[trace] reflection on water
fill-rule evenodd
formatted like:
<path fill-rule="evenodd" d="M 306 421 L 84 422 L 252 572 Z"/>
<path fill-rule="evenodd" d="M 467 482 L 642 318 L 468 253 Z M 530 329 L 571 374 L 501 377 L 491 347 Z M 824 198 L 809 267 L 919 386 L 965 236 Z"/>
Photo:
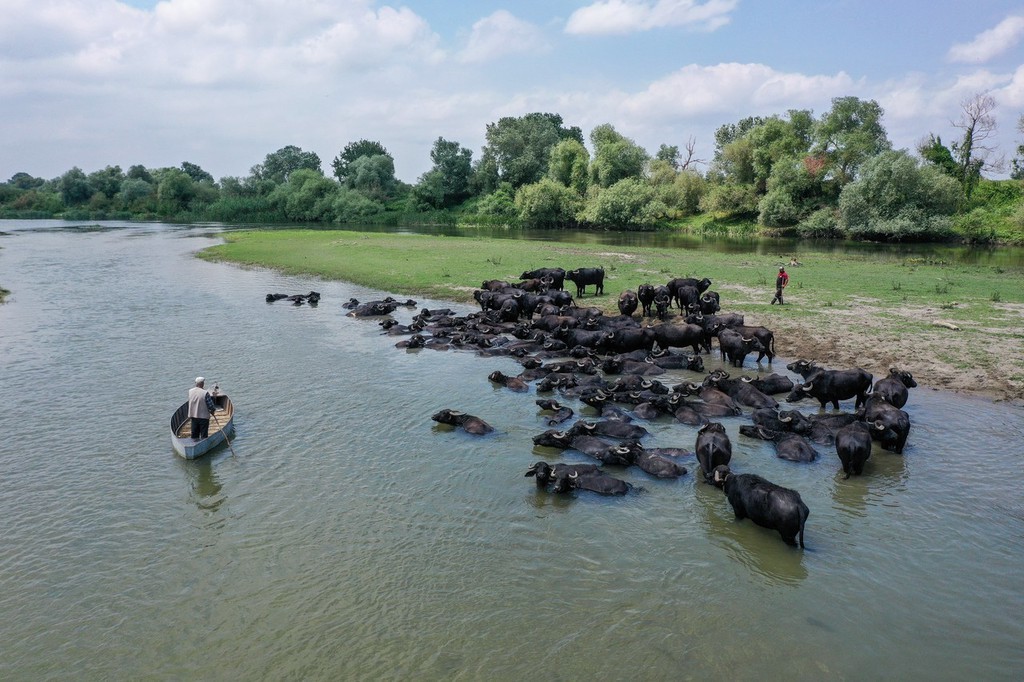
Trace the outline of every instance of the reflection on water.
<path fill-rule="evenodd" d="M 461 353 L 405 353 L 373 321 L 345 318 L 342 301 L 378 298 L 388 292 L 205 262 L 191 254 L 216 242 L 217 228 L 140 224 L 83 232 L 5 221 L 0 283 L 15 294 L 0 310 L 0 464 L 4 551 L 0 553 L 0 678 L 53 680 L 73 670 L 84 679 L 515 679 L 572 667 L 571 679 L 699 678 L 834 679 L 1016 679 L 1024 665 L 1020 566 L 1024 559 L 1023 471 L 1013 445 L 1024 436 L 1024 410 L 918 388 L 907 407 L 914 425 L 904 457 L 875 448 L 864 476 L 843 480 L 835 450 L 820 445 L 818 462 L 800 464 L 778 460 L 770 443 L 737 436 L 745 417 L 723 419 L 733 444 L 733 467 L 799 491 L 810 510 L 804 551 L 786 546 L 775 532 L 736 519 L 722 491 L 698 481 L 697 463 L 678 481 L 659 481 L 632 468 L 615 473 L 636 487 L 626 497 L 548 494 L 523 474 L 534 461 L 584 461 L 583 455 L 532 446 L 532 437 L 548 428 L 532 397 L 496 389 L 486 378 L 491 371 L 518 372 L 516 361 Z M 219 379 L 236 406 L 235 446 L 192 463 L 172 454 L 167 421 L 199 374 Z M 429 417 L 444 407 L 462 408 L 490 422 L 497 431 L 484 439 L 436 425 Z M 664 419 L 644 422 L 651 446 L 693 448 L 697 429 Z M 265 305 L 267 291 L 321 291 L 319 307 Z M 575 400 L 553 396 L 588 417 L 593 414 Z M 415 311 L 400 310 L 395 319 L 407 324 Z M 420 301 L 427 308 L 450 307 L 445 301 Z"/>

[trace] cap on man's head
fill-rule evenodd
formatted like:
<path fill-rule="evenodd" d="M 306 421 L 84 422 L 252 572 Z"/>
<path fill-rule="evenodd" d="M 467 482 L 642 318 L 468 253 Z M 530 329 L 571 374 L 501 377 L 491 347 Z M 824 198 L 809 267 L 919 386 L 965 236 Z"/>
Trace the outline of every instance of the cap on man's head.
<path fill-rule="evenodd" d="M 200 385 L 198 384 L 203 384 L 205 381 L 204 377 L 198 376 L 200 377 L 196 377 L 195 382 L 195 384 Z"/>
<path fill-rule="evenodd" d="M 780 267 L 779 270 L 780 272 L 784 272 L 784 267 Z"/>

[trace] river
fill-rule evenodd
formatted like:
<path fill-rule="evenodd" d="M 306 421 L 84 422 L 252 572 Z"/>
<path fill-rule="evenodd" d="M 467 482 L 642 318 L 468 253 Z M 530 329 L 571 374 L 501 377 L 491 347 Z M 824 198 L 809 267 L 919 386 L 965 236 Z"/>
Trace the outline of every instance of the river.
<path fill-rule="evenodd" d="M 489 372 L 518 373 L 517 362 L 467 353 L 399 350 L 374 321 L 346 318 L 341 302 L 378 298 L 389 292 L 201 261 L 193 253 L 219 241 L 217 227 L 108 223 L 85 229 L 54 221 L 0 221 L 0 284 L 14 293 L 0 309 L 0 515 L 3 541 L 0 568 L 0 679 L 636 680 L 715 679 L 1019 679 L 1024 673 L 1024 470 L 1020 458 L 1024 409 L 918 387 L 910 392 L 912 431 L 903 457 L 875 448 L 864 476 L 843 480 L 834 451 L 819 445 L 819 461 L 798 465 L 775 459 L 770 445 L 737 435 L 743 417 L 724 419 L 734 445 L 733 466 L 799 490 L 810 510 L 804 551 L 785 546 L 775 533 L 735 519 L 723 494 L 689 474 L 676 481 L 658 481 L 632 468 L 621 475 L 639 488 L 623 498 L 549 495 L 522 474 L 538 458 L 558 461 L 552 451 L 534 449 L 530 438 L 547 427 L 533 399 L 490 384 Z M 198 374 L 220 384 L 236 406 L 234 448 L 191 463 L 173 454 L 167 424 Z M 479 414 L 497 428 L 481 439 L 434 424 L 429 417 L 444 406 Z M 658 419 L 645 445 L 694 448 L 695 428 Z M 318 308 L 265 303 L 268 292 L 305 293 L 312 288 L 324 296 Z M 420 307 L 448 307 L 445 301 L 420 300 Z"/>

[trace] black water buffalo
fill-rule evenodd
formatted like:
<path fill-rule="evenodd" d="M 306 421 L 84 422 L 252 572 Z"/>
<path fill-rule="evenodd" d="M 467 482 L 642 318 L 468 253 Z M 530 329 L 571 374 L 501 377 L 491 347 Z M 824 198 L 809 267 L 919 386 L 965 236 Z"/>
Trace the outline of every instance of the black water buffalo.
<path fill-rule="evenodd" d="M 812 421 L 797 410 L 779 410 L 775 408 L 761 408 L 754 411 L 751 416 L 754 425 L 766 428 L 775 431 L 787 431 L 805 435 L 811 432 Z"/>
<path fill-rule="evenodd" d="M 574 416 L 574 411 L 570 407 L 561 405 L 557 400 L 551 399 L 539 399 L 534 402 L 544 411 L 552 411 L 556 414 L 548 419 L 548 426 L 554 426 L 565 421 Z"/>
<path fill-rule="evenodd" d="M 731 443 L 723 425 L 717 422 L 711 422 L 699 428 L 696 440 L 695 453 L 706 483 L 712 483 L 711 476 L 713 470 L 720 465 L 726 465 L 730 462 L 732 454 Z"/>
<path fill-rule="evenodd" d="M 277 293 L 266 294 L 266 302 L 270 303 L 280 300 L 287 300 L 291 302 L 295 305 L 300 305 L 307 303 L 312 306 L 316 306 L 321 298 L 321 294 L 315 291 L 311 291 L 307 294 L 302 294 L 292 295 Z"/>
<path fill-rule="evenodd" d="M 872 438 L 868 426 L 863 422 L 855 421 L 839 429 L 835 436 L 835 447 L 847 480 L 853 474 L 862 475 L 865 462 L 869 459 L 872 448 Z"/>
<path fill-rule="evenodd" d="M 774 373 L 766 376 L 750 378 L 745 377 L 741 377 L 742 380 L 749 381 L 755 388 L 768 395 L 773 395 L 781 393 L 788 393 L 793 389 L 794 383 L 790 378 Z"/>
<path fill-rule="evenodd" d="M 525 392 L 529 390 L 529 386 L 520 376 L 509 376 L 497 370 L 488 375 L 488 379 L 492 382 L 498 384 L 516 392 Z"/>
<path fill-rule="evenodd" d="M 346 316 L 353 317 L 366 317 L 387 315 L 395 311 L 400 304 L 396 301 L 389 301 L 384 300 L 380 301 L 374 301 L 360 304 L 349 312 Z"/>
<path fill-rule="evenodd" d="M 735 379 L 729 378 L 727 373 L 722 370 L 715 370 L 704 379 L 703 386 L 716 388 L 731 397 L 737 404 L 755 408 L 778 408 L 778 402 L 772 397 L 759 390 L 743 377 Z"/>
<path fill-rule="evenodd" d="M 691 371 L 700 372 L 704 372 L 704 366 L 703 359 L 698 355 L 692 355 L 684 353 L 675 353 L 666 348 L 653 351 L 643 360 L 648 363 L 667 370 L 672 369 L 686 369 Z"/>
<path fill-rule="evenodd" d="M 598 471 L 587 473 L 578 473 L 573 472 L 557 476 L 554 480 L 551 491 L 555 493 L 565 493 L 574 490 L 586 490 L 605 495 L 625 495 L 629 490 L 630 486 L 626 482 Z"/>
<path fill-rule="evenodd" d="M 635 441 L 647 436 L 649 432 L 644 427 L 616 420 L 596 421 L 578 420 L 569 430 L 570 435 L 585 435 L 600 436 L 624 440 Z"/>
<path fill-rule="evenodd" d="M 639 444 L 634 442 L 620 443 L 612 443 L 592 435 L 574 435 L 570 441 L 570 448 L 580 452 L 607 465 L 628 466 L 634 464 L 637 457 L 642 448 Z"/>
<path fill-rule="evenodd" d="M 760 341 L 754 337 L 746 337 L 732 328 L 723 328 L 718 331 L 719 344 L 723 358 L 727 358 L 730 364 L 737 367 L 742 367 L 747 355 L 755 351 L 763 354 L 764 350 Z"/>
<path fill-rule="evenodd" d="M 577 298 L 582 298 L 587 285 L 595 285 L 595 295 L 603 295 L 605 272 L 603 268 L 578 268 L 565 273 L 565 279 L 576 284 L 577 290 Z"/>
<path fill-rule="evenodd" d="M 603 348 L 612 353 L 627 353 L 640 350 L 649 351 L 653 348 L 657 335 L 656 328 L 632 326 L 634 327 L 622 327 L 606 333 Z"/>
<path fill-rule="evenodd" d="M 909 434 L 911 424 L 909 414 L 885 401 L 882 396 L 870 396 L 865 405 L 863 418 L 872 434 L 873 439 L 879 441 L 882 448 L 898 454 L 902 454 Z"/>
<path fill-rule="evenodd" d="M 772 331 L 762 326 L 731 325 L 725 328 L 733 330 L 741 335 L 745 338 L 753 337 L 758 341 L 761 347 L 757 350 L 759 354 L 756 362 L 759 362 L 766 357 L 770 365 L 775 356 L 774 339 L 774 335 Z M 711 334 L 717 334 L 723 328 L 715 325 L 709 328 Z M 721 344 L 721 338 L 719 334 L 719 340 Z"/>
<path fill-rule="evenodd" d="M 796 402 L 807 397 L 813 397 L 819 401 L 822 409 L 831 401 L 834 409 L 839 409 L 839 401 L 855 397 L 855 409 L 864 404 L 872 386 L 872 374 L 860 368 L 845 370 L 829 370 L 818 368 L 807 375 L 803 384 L 797 384 L 786 398 L 787 402 Z"/>
<path fill-rule="evenodd" d="M 711 285 L 711 280 L 707 278 L 700 280 L 693 278 L 674 278 L 666 284 L 671 296 L 677 303 L 681 309 L 685 309 L 685 305 L 681 304 L 679 293 L 680 287 L 691 287 L 695 289 L 698 296 L 707 290 Z"/>
<path fill-rule="evenodd" d="M 656 317 L 660 320 L 664 321 L 668 318 L 672 299 L 666 295 L 664 296 L 656 296 L 654 303 L 656 310 Z"/>
<path fill-rule="evenodd" d="M 889 375 L 877 381 L 874 386 L 873 394 L 881 397 L 897 408 L 902 408 L 907 402 L 909 395 L 908 389 L 918 386 L 910 372 L 901 370 L 897 368 L 890 368 Z"/>
<path fill-rule="evenodd" d="M 638 307 L 639 301 L 637 294 L 630 290 L 628 290 L 621 293 L 618 300 L 618 308 L 621 314 L 627 316 L 631 317 Z"/>
<path fill-rule="evenodd" d="M 672 347 L 681 348 L 690 347 L 695 355 L 699 355 L 704 335 L 703 329 L 697 325 L 684 323 L 680 324 L 673 324 L 663 323 L 652 326 L 655 341 L 660 349 L 667 349 Z"/>
<path fill-rule="evenodd" d="M 714 476 L 715 482 L 723 488 L 738 521 L 749 517 L 757 525 L 778 531 L 785 542 L 790 545 L 804 547 L 804 530 L 809 511 L 797 491 L 776 485 L 759 476 L 752 474 L 733 474 L 726 465 L 715 468 Z"/>
<path fill-rule="evenodd" d="M 648 317 L 652 316 L 652 307 L 655 297 L 655 287 L 648 283 L 639 286 L 637 290 L 637 297 L 641 307 L 642 316 Z"/>
<path fill-rule="evenodd" d="M 520 280 L 537 279 L 545 280 L 550 278 L 551 282 L 547 285 L 549 289 L 562 290 L 566 273 L 564 269 L 560 268 L 541 268 L 523 272 L 520 276 Z"/>
<path fill-rule="evenodd" d="M 646 450 L 641 450 L 637 455 L 634 462 L 636 466 L 645 472 L 658 478 L 679 478 L 687 473 L 687 469 L 669 456 Z"/>
<path fill-rule="evenodd" d="M 752 425 L 742 425 L 739 432 L 745 436 L 774 442 L 776 451 L 776 456 L 781 459 L 798 462 L 810 462 L 816 460 L 818 453 L 803 435 L 785 431 L 776 431 L 762 426 Z"/>
<path fill-rule="evenodd" d="M 523 476 L 528 477 L 535 477 L 537 486 L 544 487 L 560 475 L 597 473 L 601 471 L 600 465 L 588 463 L 557 463 L 553 465 L 543 461 L 539 461 L 532 465 Z"/>
<path fill-rule="evenodd" d="M 439 423 L 463 428 L 466 432 L 476 435 L 482 435 L 490 433 L 494 430 L 489 424 L 479 417 L 446 408 L 433 415 L 432 420 Z"/>

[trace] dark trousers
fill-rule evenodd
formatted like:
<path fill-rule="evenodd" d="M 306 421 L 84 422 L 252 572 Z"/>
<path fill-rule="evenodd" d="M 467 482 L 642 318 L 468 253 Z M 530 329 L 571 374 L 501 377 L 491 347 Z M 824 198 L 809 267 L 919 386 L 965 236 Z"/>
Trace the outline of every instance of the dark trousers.
<path fill-rule="evenodd" d="M 204 439 L 208 437 L 209 424 L 210 420 L 209 418 L 198 418 L 192 417 L 190 422 L 191 430 L 191 438 L 196 439 Z"/>
<path fill-rule="evenodd" d="M 775 297 L 773 298 L 772 303 L 773 305 L 777 301 L 781 306 L 783 303 L 783 288 L 778 287 L 776 291 Z"/>

